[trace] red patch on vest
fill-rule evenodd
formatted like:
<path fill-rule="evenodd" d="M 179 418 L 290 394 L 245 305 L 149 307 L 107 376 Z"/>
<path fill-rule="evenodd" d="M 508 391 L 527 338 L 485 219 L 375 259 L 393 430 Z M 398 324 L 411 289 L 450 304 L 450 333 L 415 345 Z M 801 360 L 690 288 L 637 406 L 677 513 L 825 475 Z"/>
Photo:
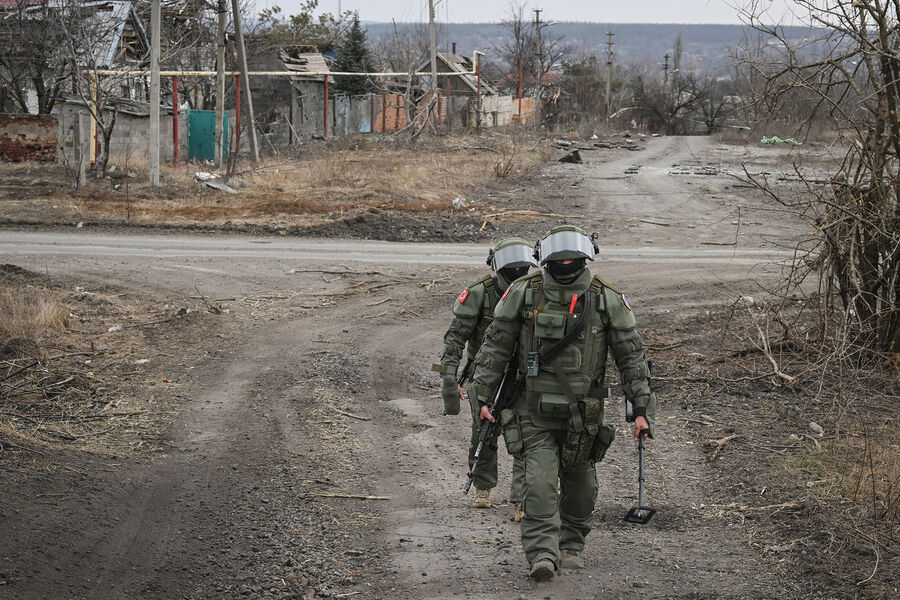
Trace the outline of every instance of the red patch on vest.
<path fill-rule="evenodd" d="M 469 294 L 469 291 L 470 290 L 466 289 L 462 291 L 458 297 L 458 302 L 463 303 L 464 303 L 467 298 Z"/>
<path fill-rule="evenodd" d="M 511 288 L 511 284 L 510 286 L 508 286 L 506 290 L 502 296 L 500 300 L 502 302 L 507 296 L 508 295 Z"/>

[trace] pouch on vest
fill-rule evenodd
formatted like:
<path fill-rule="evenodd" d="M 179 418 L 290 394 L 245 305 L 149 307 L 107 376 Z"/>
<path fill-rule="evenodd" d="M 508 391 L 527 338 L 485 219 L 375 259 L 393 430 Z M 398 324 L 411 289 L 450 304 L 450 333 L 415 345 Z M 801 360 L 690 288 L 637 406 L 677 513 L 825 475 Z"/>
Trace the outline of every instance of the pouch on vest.
<path fill-rule="evenodd" d="M 522 431 L 515 412 L 511 409 L 505 409 L 501 411 L 500 418 L 502 431 L 507 451 L 511 455 L 515 455 L 521 453 L 524 445 Z"/>
<path fill-rule="evenodd" d="M 561 394 L 548 392 L 540 393 L 540 399 L 538 405 L 539 414 L 543 417 L 558 419 L 564 419 L 570 416 L 569 401 L 565 394 Z"/>
<path fill-rule="evenodd" d="M 557 340 L 563 338 L 565 334 L 566 314 L 558 313 L 538 313 L 535 318 L 535 324 L 534 335 L 539 338 Z"/>
<path fill-rule="evenodd" d="M 583 425 L 582 431 L 577 431 L 574 423 L 570 420 L 567 427 L 566 436 L 561 449 L 562 464 L 564 468 L 569 469 L 593 459 L 593 451 L 600 428 L 600 421 L 602 406 L 602 402 L 599 398 L 587 397 L 577 402 Z"/>
<path fill-rule="evenodd" d="M 591 458 L 595 463 L 602 461 L 615 436 L 615 427 L 609 424 L 605 424 L 600 427 L 594 442 L 591 454 Z"/>

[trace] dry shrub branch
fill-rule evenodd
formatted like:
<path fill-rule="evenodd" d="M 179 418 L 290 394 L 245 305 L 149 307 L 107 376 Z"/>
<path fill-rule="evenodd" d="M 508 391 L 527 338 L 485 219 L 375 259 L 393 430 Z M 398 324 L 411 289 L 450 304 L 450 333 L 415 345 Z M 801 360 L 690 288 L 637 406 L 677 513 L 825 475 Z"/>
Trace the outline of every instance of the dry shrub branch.
<path fill-rule="evenodd" d="M 868 590 L 867 597 L 885 597 L 900 572 L 897 537 L 900 520 L 898 457 L 898 358 L 900 354 L 900 130 L 900 55 L 896 54 L 900 43 L 900 4 L 869 0 L 821 2 L 795 0 L 796 15 L 807 15 L 814 34 L 796 46 L 783 36 L 780 27 L 765 25 L 768 17 L 756 1 L 745 16 L 759 34 L 756 47 L 746 47 L 742 69 L 753 92 L 753 102 L 761 123 L 768 124 L 779 118 L 800 122 L 798 135 L 829 128 L 841 132 L 833 146 L 837 157 L 825 175 L 826 185 L 810 173 L 823 165 L 793 165 L 802 188 L 789 191 L 775 186 L 770 179 L 745 172 L 745 180 L 809 225 L 810 236 L 796 244 L 794 262 L 787 267 L 780 285 L 769 291 L 771 300 L 750 315 L 756 346 L 766 356 L 771 375 L 809 397 L 807 414 L 825 417 L 833 434 L 795 456 L 797 473 L 814 473 L 824 484 L 817 496 L 822 524 L 832 537 L 832 544 L 815 549 L 833 558 L 855 555 L 859 566 L 840 576 Z"/>

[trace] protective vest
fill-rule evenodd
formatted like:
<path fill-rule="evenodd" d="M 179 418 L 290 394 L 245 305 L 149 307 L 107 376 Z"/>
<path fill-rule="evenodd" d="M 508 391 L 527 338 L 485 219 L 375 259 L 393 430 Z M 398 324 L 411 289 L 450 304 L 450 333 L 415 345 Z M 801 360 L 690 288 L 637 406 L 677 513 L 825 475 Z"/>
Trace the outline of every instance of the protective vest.
<path fill-rule="evenodd" d="M 610 324 L 605 291 L 610 287 L 594 275 L 587 289 L 580 290 L 573 306 L 572 291 L 545 290 L 542 272 L 537 272 L 528 277 L 528 285 L 524 292 L 523 321 L 519 334 L 518 347 L 519 372 L 526 374 L 525 394 L 515 407 L 517 414 L 527 414 L 539 426 L 554 429 L 566 429 L 570 415 L 571 393 L 577 402 L 590 398 L 599 400 L 590 404 L 600 407 L 600 414 L 594 416 L 598 424 L 602 419 L 602 402 L 605 395 L 604 379 L 608 350 L 607 329 Z M 561 384 L 553 364 L 535 364 L 542 349 L 550 347 L 564 337 L 580 316 L 585 292 L 593 295 L 593 306 L 583 333 L 571 342 L 557 359 L 569 389 Z"/>

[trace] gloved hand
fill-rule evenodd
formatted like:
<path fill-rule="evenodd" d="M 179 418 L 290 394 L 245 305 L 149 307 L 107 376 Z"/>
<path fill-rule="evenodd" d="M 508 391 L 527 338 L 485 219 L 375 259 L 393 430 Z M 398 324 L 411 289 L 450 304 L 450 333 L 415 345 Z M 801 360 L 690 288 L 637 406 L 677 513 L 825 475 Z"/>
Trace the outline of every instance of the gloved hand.
<path fill-rule="evenodd" d="M 450 374 L 446 374 L 442 377 L 441 392 L 444 403 L 445 414 L 452 415 L 457 415 L 460 411 L 460 398 L 458 385 L 454 376 Z"/>

